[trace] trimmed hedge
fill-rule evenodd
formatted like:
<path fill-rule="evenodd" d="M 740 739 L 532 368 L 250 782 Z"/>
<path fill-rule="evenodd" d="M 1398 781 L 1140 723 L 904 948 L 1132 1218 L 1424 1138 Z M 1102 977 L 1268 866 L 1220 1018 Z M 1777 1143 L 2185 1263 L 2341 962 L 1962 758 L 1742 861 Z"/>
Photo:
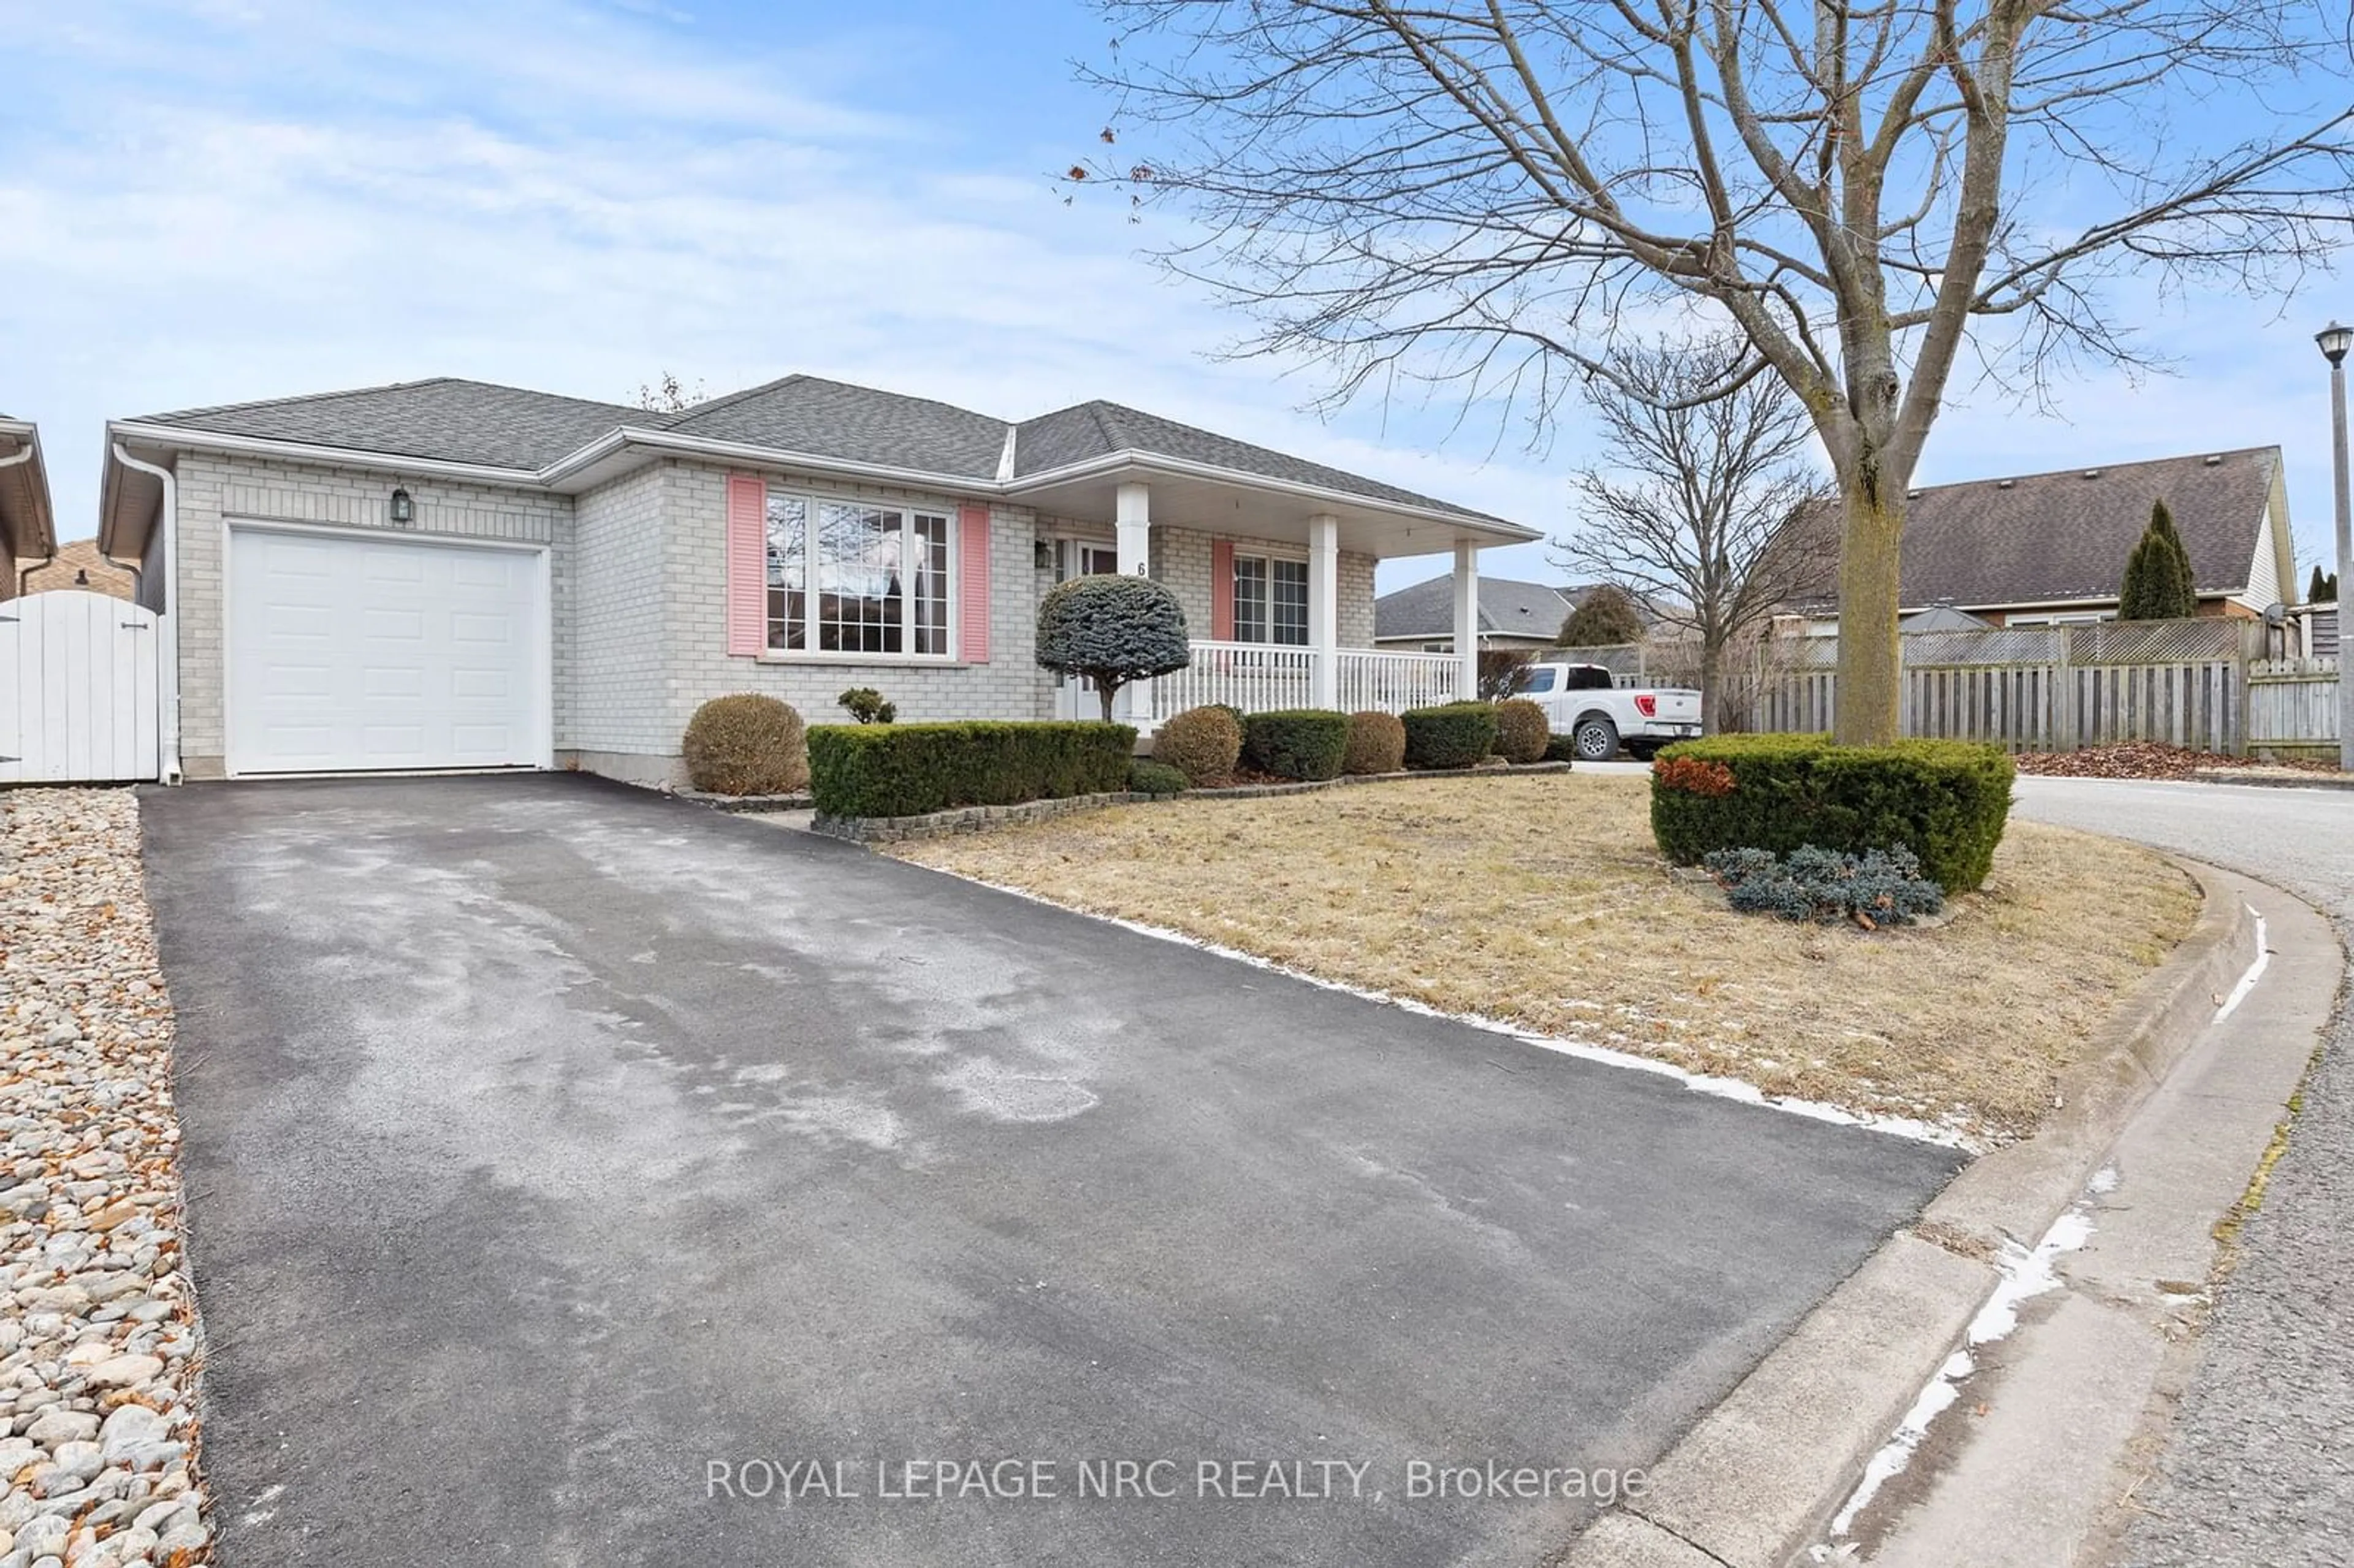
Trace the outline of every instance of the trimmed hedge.
<path fill-rule="evenodd" d="M 1172 797 L 1188 789 L 1187 776 L 1176 767 L 1147 758 L 1137 758 L 1129 765 L 1129 786 L 1131 792 Z"/>
<path fill-rule="evenodd" d="M 1093 722 L 973 722 L 887 726 L 822 726 L 807 731 L 811 788 L 817 811 L 832 817 L 854 818 L 915 815 L 960 806 L 1004 804 L 1127 789 L 1135 736 L 1130 726 Z"/>
<path fill-rule="evenodd" d="M 1543 759 L 1551 737 L 1550 724 L 1543 708 L 1534 701 L 1520 698 L 1508 698 L 1496 703 L 1496 751 L 1514 764 L 1531 764 Z"/>
<path fill-rule="evenodd" d="M 1323 709 L 1274 710 L 1246 715 L 1241 761 L 1248 768 L 1281 778 L 1302 780 L 1325 780 L 1340 776 L 1349 736 L 1349 715 Z"/>
<path fill-rule="evenodd" d="M 1699 863 L 1712 850 L 1758 849 L 1783 854 L 1808 845 L 1851 854 L 1904 847 L 1949 895 L 1980 886 L 2005 828 L 2016 767 L 1999 747 L 1963 742 L 1912 740 L 1878 747 L 1839 747 L 1823 736 L 1735 735 L 1676 743 L 1661 751 L 1662 764 L 1711 764 L 1709 768 L 1670 766 L 1653 770 L 1650 818 L 1660 851 L 1677 863 Z M 1729 774 L 1731 789 L 1717 788 Z"/>
<path fill-rule="evenodd" d="M 1352 775 L 1375 775 L 1398 772 L 1404 768 L 1405 740 L 1404 726 L 1396 715 L 1383 710 L 1363 710 L 1350 715 L 1348 738 L 1343 756 L 1343 772 Z"/>
<path fill-rule="evenodd" d="M 691 717 L 682 740 L 682 755 L 692 788 L 705 792 L 735 796 L 786 793 L 798 789 L 809 779 L 803 720 L 796 710 L 772 696 L 745 692 L 713 698 L 701 705 Z"/>
<path fill-rule="evenodd" d="M 1180 712 L 1162 723 L 1152 737 L 1152 759 L 1175 768 L 1195 786 L 1231 777 L 1239 758 L 1243 741 L 1242 722 L 1225 706 L 1199 706 Z"/>
<path fill-rule="evenodd" d="M 1459 702 L 1454 704 L 1407 710 L 1402 716 L 1405 737 L 1405 762 L 1410 768 L 1434 769 L 1471 768 L 1492 752 L 1496 737 L 1496 709 L 1487 702 Z"/>

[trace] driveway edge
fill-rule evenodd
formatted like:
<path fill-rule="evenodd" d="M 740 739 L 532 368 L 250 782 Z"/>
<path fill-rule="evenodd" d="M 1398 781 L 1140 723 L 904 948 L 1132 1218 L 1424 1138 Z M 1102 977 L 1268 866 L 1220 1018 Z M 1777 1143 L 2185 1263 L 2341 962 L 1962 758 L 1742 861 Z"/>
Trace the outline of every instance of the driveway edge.
<path fill-rule="evenodd" d="M 2031 1247 L 2079 1196 L 2136 1111 L 2214 1021 L 2219 1004 L 2249 965 L 2257 917 L 2214 867 L 2170 856 L 2200 886 L 2205 902 L 2190 933 L 2095 1035 L 2095 1054 L 2061 1077 L 2061 1107 L 2036 1137 L 1986 1155 L 1960 1173 L 1910 1227 L 1897 1232 L 1649 1470 L 1647 1492 L 1602 1515 L 1552 1561 L 1556 1568 L 1608 1568 L 1635 1562 L 1667 1568 L 1780 1568 L 1817 1537 L 1930 1378 L 1955 1351 L 2000 1277 L 1990 1261 L 2003 1238 Z"/>

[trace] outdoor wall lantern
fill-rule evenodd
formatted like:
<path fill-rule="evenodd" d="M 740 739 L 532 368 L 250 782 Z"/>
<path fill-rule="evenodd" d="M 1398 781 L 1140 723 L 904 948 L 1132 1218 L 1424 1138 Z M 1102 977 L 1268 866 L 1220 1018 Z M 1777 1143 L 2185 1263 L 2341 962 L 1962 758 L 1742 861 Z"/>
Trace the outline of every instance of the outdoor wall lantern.
<path fill-rule="evenodd" d="M 388 519 L 395 525 L 406 526 L 413 524 L 415 516 L 414 501 L 406 488 L 396 488 L 389 496 Z"/>

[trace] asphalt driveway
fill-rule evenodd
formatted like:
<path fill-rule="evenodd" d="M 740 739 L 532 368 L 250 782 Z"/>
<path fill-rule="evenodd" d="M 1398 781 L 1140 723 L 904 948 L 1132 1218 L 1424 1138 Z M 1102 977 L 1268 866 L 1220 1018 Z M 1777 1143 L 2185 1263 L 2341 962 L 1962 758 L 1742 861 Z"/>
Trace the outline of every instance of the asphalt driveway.
<path fill-rule="evenodd" d="M 1637 1466 L 1653 1457 L 1952 1172 L 1945 1150 L 1695 1095 L 1659 1076 L 1587 1063 L 1326 991 L 834 844 L 589 779 L 558 777 L 186 787 L 145 798 L 149 875 L 179 1028 L 192 1258 L 209 1338 L 204 1452 L 228 1564 L 1534 1563 L 1585 1515 L 1584 1501 L 1410 1498 L 1411 1465 Z M 912 1499 L 907 1461 L 1021 1460 Z M 1081 1496 L 1122 1459 L 1165 1498 Z M 1266 1487 L 1265 1461 L 1320 1498 L 1203 1496 Z"/>

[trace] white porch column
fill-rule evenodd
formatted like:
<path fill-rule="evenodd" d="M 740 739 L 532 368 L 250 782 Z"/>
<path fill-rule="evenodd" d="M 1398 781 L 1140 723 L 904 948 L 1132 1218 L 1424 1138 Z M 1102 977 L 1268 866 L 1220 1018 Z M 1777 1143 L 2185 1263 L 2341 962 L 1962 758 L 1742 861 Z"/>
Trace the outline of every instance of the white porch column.
<path fill-rule="evenodd" d="M 1140 482 L 1126 482 L 1117 486 L 1115 512 L 1118 568 L 1122 576 L 1149 577 L 1150 549 L 1150 486 Z M 1119 692 L 1114 705 L 1114 721 L 1140 725 L 1147 709 L 1145 683 L 1130 683 Z"/>
<path fill-rule="evenodd" d="M 1310 519 L 1308 633 L 1311 654 L 1311 706 L 1323 709 L 1338 709 L 1337 654 L 1338 572 L 1338 518 L 1329 514 L 1318 514 Z"/>
<path fill-rule="evenodd" d="M 1455 591 L 1453 648 L 1458 656 L 1457 694 L 1458 700 L 1475 700 L 1479 692 L 1479 608 L 1478 545 L 1465 540 L 1456 545 L 1454 579 Z"/>

